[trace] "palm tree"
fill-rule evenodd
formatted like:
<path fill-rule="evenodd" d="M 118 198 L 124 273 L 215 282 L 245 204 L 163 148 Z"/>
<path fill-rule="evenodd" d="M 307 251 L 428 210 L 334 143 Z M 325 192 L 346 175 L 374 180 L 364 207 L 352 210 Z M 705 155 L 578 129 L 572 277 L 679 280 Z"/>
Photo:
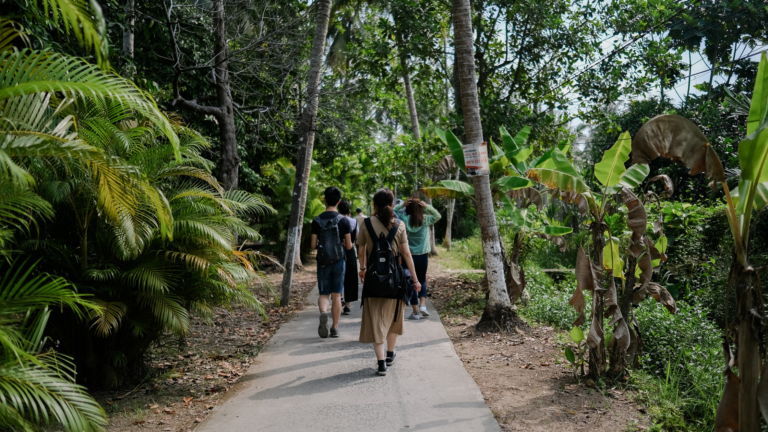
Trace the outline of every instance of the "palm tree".
<path fill-rule="evenodd" d="M 316 29 L 310 57 L 309 80 L 307 88 L 307 105 L 303 111 L 300 126 L 300 143 L 296 168 L 296 177 L 293 189 L 291 211 L 284 264 L 286 271 L 283 278 L 281 293 L 281 304 L 288 304 L 292 283 L 294 264 L 299 253 L 299 244 L 306 202 L 313 150 L 319 98 L 319 87 L 332 1 L 328 0 L 317 0 L 317 8 Z"/>
<path fill-rule="evenodd" d="M 489 298 L 486 308 L 478 326 L 485 325 L 496 330 L 501 329 L 508 331 L 514 330 L 515 313 L 512 309 L 505 283 L 504 268 L 499 234 L 492 200 L 489 176 L 475 176 L 473 180 L 478 218 L 480 223 L 487 278 L 489 287 Z M 453 11 L 456 57 L 456 64 L 459 74 L 466 142 L 473 143 L 483 142 L 475 69 L 471 8 L 469 0 L 453 0 Z"/>

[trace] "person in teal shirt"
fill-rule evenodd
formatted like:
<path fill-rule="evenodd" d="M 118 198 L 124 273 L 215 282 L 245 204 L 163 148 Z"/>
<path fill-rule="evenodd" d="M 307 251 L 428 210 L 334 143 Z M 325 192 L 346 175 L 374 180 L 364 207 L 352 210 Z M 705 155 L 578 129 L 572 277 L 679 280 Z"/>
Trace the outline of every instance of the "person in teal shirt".
<path fill-rule="evenodd" d="M 440 213 L 430 205 L 412 196 L 405 202 L 394 207 L 394 211 L 399 214 L 406 227 L 408 237 L 409 249 L 412 255 L 416 274 L 414 276 L 423 287 L 418 293 L 414 291 L 410 302 L 413 312 L 409 319 L 417 320 L 430 316 L 426 307 L 427 285 L 426 277 L 428 266 L 428 258 L 430 251 L 430 236 L 429 227 L 441 219 Z"/>

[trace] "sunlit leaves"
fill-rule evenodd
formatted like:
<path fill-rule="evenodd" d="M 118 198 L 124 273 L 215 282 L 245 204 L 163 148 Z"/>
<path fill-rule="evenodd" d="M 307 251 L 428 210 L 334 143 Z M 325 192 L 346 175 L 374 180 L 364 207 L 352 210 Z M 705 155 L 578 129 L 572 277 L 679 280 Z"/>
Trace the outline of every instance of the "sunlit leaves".
<path fill-rule="evenodd" d="M 595 177 L 605 186 L 613 186 L 617 184 L 622 180 L 622 176 L 626 171 L 624 164 L 629 158 L 629 154 L 631 149 L 631 139 L 628 132 L 624 132 L 619 137 L 616 143 L 608 150 L 604 152 L 602 160 L 594 166 Z"/>

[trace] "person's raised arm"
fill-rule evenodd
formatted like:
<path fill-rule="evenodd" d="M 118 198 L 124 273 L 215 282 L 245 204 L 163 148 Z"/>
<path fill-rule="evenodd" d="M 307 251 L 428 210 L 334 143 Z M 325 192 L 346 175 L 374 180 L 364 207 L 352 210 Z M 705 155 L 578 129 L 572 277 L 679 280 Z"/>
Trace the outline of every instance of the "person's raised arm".
<path fill-rule="evenodd" d="M 424 211 L 425 215 L 424 219 L 424 225 L 432 225 L 439 221 L 442 217 L 440 213 L 431 205 L 428 204 L 424 206 Z"/>
<path fill-rule="evenodd" d="M 418 292 L 421 290 L 421 285 L 416 277 L 416 273 L 415 268 L 410 250 L 407 242 L 404 244 L 399 244 L 399 249 L 402 256 L 405 261 L 407 266 L 411 273 L 413 282 L 414 289 Z"/>

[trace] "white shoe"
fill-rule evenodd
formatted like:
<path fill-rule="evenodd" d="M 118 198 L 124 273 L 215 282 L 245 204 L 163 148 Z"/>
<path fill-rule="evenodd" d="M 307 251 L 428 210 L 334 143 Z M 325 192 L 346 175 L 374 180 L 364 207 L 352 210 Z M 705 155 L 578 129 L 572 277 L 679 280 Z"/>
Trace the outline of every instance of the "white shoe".
<path fill-rule="evenodd" d="M 421 315 L 418 313 L 412 313 L 409 317 L 408 319 L 411 320 L 419 320 L 421 319 Z"/>
<path fill-rule="evenodd" d="M 427 310 L 426 306 L 421 306 L 419 309 L 421 315 L 425 317 L 431 316 L 430 315 Z"/>

